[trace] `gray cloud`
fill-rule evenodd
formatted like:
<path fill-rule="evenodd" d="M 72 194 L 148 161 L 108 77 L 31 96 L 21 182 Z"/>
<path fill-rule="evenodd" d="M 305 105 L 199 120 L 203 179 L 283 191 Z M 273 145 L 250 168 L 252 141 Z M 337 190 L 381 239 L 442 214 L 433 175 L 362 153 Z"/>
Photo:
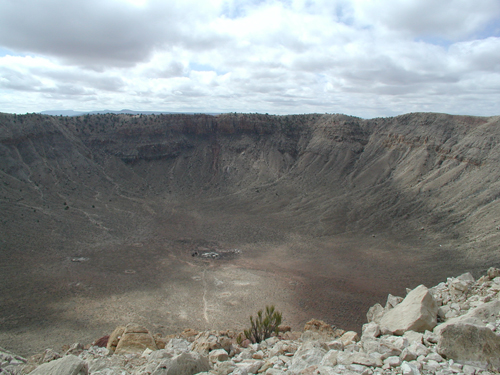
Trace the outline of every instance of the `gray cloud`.
<path fill-rule="evenodd" d="M 467 71 L 476 70 L 497 73 L 500 71 L 500 38 L 496 37 L 491 37 L 483 40 L 469 41 L 455 44 L 450 48 L 450 52 L 454 59 L 460 62 L 463 70 Z"/>
<path fill-rule="evenodd" d="M 462 37 L 467 37 L 481 32 L 492 22 L 500 16 L 500 3 L 496 0 L 478 0 L 472 2 L 468 0 L 409 0 L 405 1 L 375 0 L 366 5 L 358 0 L 357 5 L 359 15 L 365 23 L 381 25 L 390 29 L 409 32 L 412 36 L 443 38 L 451 40 L 456 40 Z"/>
<path fill-rule="evenodd" d="M 66 84 L 77 84 L 89 88 L 113 92 L 118 92 L 126 86 L 125 81 L 121 77 L 114 75 L 105 75 L 105 74 L 71 69 L 67 70 L 34 69 L 28 74 L 34 74 L 43 77 L 50 78 L 58 82 L 63 82 Z"/>
<path fill-rule="evenodd" d="M 64 83 L 54 87 L 44 87 L 39 90 L 41 93 L 51 94 L 51 97 L 55 97 L 60 98 L 76 96 L 81 97 L 81 96 L 96 95 L 95 91 L 86 88 L 81 86 L 69 83 Z"/>
<path fill-rule="evenodd" d="M 45 0 L 6 0 L 0 3 L 0 111 L 30 111 L 54 108 L 89 109 L 98 108 L 193 111 L 255 111 L 272 113 L 309 112 L 345 112 L 366 117 L 422 110 L 477 114 L 495 114 L 500 100 L 500 39 L 492 25 L 500 20 L 500 3 L 496 0 L 442 0 L 410 0 L 406 1 L 380 0 L 168 0 L 91 0 L 81 1 Z"/>
<path fill-rule="evenodd" d="M 14 69 L 3 67 L 0 70 L 0 87 L 7 89 L 22 91 L 36 91 L 38 87 L 42 85 L 41 81 L 34 77 L 30 75 L 26 75 Z"/>
<path fill-rule="evenodd" d="M 185 68 L 183 64 L 177 61 L 171 61 L 165 65 L 160 67 L 149 70 L 147 74 L 150 76 L 158 78 L 166 78 L 179 77 L 183 76 L 186 72 Z"/>
<path fill-rule="evenodd" d="M 89 67 L 97 70 L 112 66 L 127 67 L 149 59 L 155 49 L 168 47 L 178 43 L 197 48 L 211 48 L 218 42 L 218 38 L 209 36 L 198 28 L 191 28 L 189 23 L 196 23 L 203 15 L 200 10 L 188 2 L 174 1 L 168 3 L 157 0 L 148 2 L 142 7 L 125 2 L 94 0 L 77 1 L 51 0 L 42 1 L 32 0 L 3 1 L 0 7 L 0 44 L 15 51 L 39 54 L 58 57 L 67 63 Z"/>

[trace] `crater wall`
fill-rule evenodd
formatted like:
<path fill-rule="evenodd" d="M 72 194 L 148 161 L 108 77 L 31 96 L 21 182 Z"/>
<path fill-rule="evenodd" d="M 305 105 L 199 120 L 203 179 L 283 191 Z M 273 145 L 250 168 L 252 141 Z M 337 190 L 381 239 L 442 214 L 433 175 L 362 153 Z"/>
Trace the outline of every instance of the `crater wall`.
<path fill-rule="evenodd" d="M 315 317 L 349 329 L 359 329 L 367 308 L 390 294 L 404 294 L 403 288 L 425 283 L 432 286 L 448 275 L 471 271 L 478 276 L 491 266 L 499 266 L 500 215 L 500 117 L 471 117 L 417 112 L 392 118 L 364 119 L 342 115 L 318 115 L 273 116 L 256 114 L 192 115 L 89 115 L 77 117 L 56 117 L 37 115 L 0 115 L 0 245 L 2 257 L 0 279 L 2 303 L 0 340 L 12 343 L 14 351 L 24 354 L 32 349 L 16 350 L 30 340 L 35 351 L 36 339 L 59 328 L 52 341 L 81 337 L 84 329 L 89 336 L 133 318 L 167 333 L 191 326 L 201 329 L 239 328 L 256 305 L 277 304 L 293 326 Z M 232 255 L 215 259 L 197 256 L 209 252 Z"/>

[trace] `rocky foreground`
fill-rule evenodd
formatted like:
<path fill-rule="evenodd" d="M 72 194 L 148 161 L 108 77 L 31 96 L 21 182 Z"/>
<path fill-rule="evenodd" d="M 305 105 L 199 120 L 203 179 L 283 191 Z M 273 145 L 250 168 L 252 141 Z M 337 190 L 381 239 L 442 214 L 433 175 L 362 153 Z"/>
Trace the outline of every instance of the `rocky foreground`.
<path fill-rule="evenodd" d="M 278 337 L 272 337 L 260 343 L 237 340 L 237 332 L 197 332 L 189 329 L 174 337 L 163 338 L 153 335 L 145 328 L 133 323 L 117 328 L 110 336 L 106 336 L 86 347 L 78 343 L 73 344 L 62 356 L 51 349 L 27 359 L 15 355 L 4 350 L 0 350 L 0 374 L 64 375 L 97 374 L 107 375 L 144 374 L 192 375 L 198 373 L 209 375 L 230 375 L 263 374 L 267 375 L 296 374 L 308 375 L 319 374 L 402 374 L 407 375 L 430 374 L 487 374 L 498 373 L 500 366 L 500 269 L 490 268 L 488 274 L 475 281 L 470 272 L 449 280 L 429 289 L 422 285 L 408 292 L 405 298 L 389 295 L 385 307 L 376 304 L 367 313 L 368 322 L 363 326 L 361 338 L 353 331 L 346 332 L 316 320 L 309 321 L 302 333 L 290 332 L 284 326 Z"/>

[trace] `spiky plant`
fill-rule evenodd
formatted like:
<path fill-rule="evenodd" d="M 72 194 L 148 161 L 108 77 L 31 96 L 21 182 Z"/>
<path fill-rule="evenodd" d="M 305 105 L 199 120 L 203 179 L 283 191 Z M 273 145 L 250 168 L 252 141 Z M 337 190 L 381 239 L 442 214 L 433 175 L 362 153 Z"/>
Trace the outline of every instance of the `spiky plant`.
<path fill-rule="evenodd" d="M 245 337 L 250 340 L 254 343 L 259 343 L 264 340 L 270 337 L 274 332 L 277 336 L 279 330 L 279 326 L 282 321 L 282 315 L 280 312 L 276 311 L 274 306 L 266 306 L 266 311 L 264 316 L 263 314 L 263 310 L 259 310 L 255 319 L 251 315 L 250 318 L 251 326 L 249 330 L 244 330 Z"/>

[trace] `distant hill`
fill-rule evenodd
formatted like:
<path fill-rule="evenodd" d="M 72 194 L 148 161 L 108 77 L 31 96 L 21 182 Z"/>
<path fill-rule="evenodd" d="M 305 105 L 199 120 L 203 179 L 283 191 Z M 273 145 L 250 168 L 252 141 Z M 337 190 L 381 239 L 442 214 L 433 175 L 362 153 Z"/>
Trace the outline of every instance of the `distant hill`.
<path fill-rule="evenodd" d="M 46 110 L 48 111 L 43 111 L 39 113 L 41 114 L 55 116 L 61 116 L 59 115 L 66 116 L 78 116 L 86 113 L 84 112 L 79 112 L 72 110 Z"/>
<path fill-rule="evenodd" d="M 40 112 L 40 114 L 55 116 L 79 116 L 87 114 L 106 114 L 110 113 L 115 114 L 126 114 L 137 115 L 141 114 L 146 115 L 157 114 L 155 115 L 164 114 L 199 114 L 195 112 L 182 112 L 160 111 L 136 111 L 127 109 L 123 109 L 119 111 L 104 109 L 105 110 L 89 111 L 85 111 L 63 110 L 48 110 Z M 221 113 L 204 113 L 202 114 L 216 115 Z"/>

